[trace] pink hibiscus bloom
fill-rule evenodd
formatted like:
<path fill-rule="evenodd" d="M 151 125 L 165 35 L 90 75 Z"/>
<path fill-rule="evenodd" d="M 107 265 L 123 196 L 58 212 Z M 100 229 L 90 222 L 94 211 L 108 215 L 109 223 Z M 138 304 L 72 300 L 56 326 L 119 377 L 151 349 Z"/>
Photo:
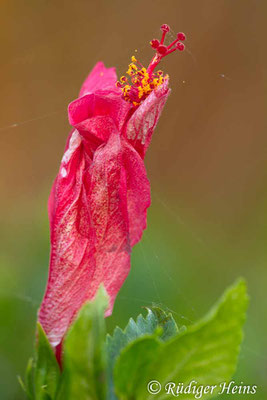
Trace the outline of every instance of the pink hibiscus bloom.
<path fill-rule="evenodd" d="M 110 299 L 109 307 L 105 315 L 110 315 L 117 294 L 129 272 L 131 249 L 139 241 L 146 226 L 146 216 L 150 201 L 150 187 L 143 160 L 161 112 L 169 94 L 168 76 L 159 71 L 153 71 L 163 57 L 177 49 L 183 50 L 184 46 L 179 40 L 185 40 L 184 34 L 179 33 L 176 40 L 168 47 L 164 45 L 164 38 L 169 29 L 166 24 L 161 27 L 163 33 L 161 41 L 153 40 L 150 45 L 157 50 L 148 68 L 144 68 L 133 56 L 127 72 L 129 79 L 122 77 L 118 83 L 115 68 L 106 68 L 102 62 L 98 62 L 83 84 L 78 99 L 73 101 L 68 107 L 69 121 L 73 128 L 69 136 L 59 171 L 53 186 L 49 200 L 49 213 L 51 236 L 51 251 L 48 283 L 38 316 L 51 344 L 55 348 L 60 349 L 62 339 L 74 317 L 85 301 L 93 299 L 99 287 L 103 283 Z"/>

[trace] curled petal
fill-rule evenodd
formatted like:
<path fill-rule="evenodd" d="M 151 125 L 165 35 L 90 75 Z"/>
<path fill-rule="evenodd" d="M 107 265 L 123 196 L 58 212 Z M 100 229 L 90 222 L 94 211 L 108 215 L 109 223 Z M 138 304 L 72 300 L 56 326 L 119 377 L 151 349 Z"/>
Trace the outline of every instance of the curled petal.
<path fill-rule="evenodd" d="M 125 135 L 128 140 L 135 148 L 138 151 L 142 158 L 144 158 L 147 149 L 151 141 L 152 135 L 157 123 L 170 91 L 168 88 L 168 79 L 163 84 L 157 88 L 149 95 L 133 114 L 127 123 Z"/>
<path fill-rule="evenodd" d="M 91 277 L 95 268 L 95 262 L 92 256 L 92 242 L 93 238 L 91 226 L 87 223 L 90 219 L 86 195 L 86 185 L 84 181 L 84 172 L 88 165 L 83 153 L 82 143 L 78 139 L 78 135 L 75 131 L 71 137 L 61 165 L 60 171 L 54 184 L 49 203 L 49 210 L 51 233 L 51 244 L 50 265 L 48 282 L 44 298 L 39 311 L 39 319 L 52 345 L 57 346 L 60 342 L 75 313 L 81 306 L 86 299 L 87 286 L 85 284 Z"/>
<path fill-rule="evenodd" d="M 120 93 L 112 90 L 102 90 L 94 93 L 88 94 L 75 100 L 69 104 L 68 111 L 70 124 L 81 132 L 87 132 L 92 133 L 97 138 L 106 142 L 112 132 L 108 132 L 109 128 L 109 124 L 107 124 L 107 118 L 115 125 L 118 130 L 121 130 L 126 120 L 131 105 L 123 100 Z M 101 125 L 92 126 L 94 123 L 96 117 L 98 121 Z"/>

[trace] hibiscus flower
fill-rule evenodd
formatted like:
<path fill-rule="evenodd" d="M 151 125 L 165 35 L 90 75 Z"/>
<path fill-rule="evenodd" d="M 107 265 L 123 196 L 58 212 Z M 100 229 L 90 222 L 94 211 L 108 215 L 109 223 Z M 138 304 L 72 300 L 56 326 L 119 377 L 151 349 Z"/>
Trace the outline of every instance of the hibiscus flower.
<path fill-rule="evenodd" d="M 128 78 L 124 76 L 118 81 L 114 68 L 106 68 L 102 62 L 98 62 L 83 84 L 78 98 L 71 103 L 68 108 L 69 122 L 72 127 L 58 173 L 49 198 L 49 215 L 51 235 L 51 249 L 49 275 L 46 291 L 39 312 L 38 318 L 52 346 L 60 352 L 62 340 L 76 313 L 86 301 L 93 299 L 100 285 L 103 284 L 109 296 L 109 306 L 105 315 L 110 315 L 117 294 L 129 272 L 132 247 L 139 241 L 146 226 L 147 209 L 150 204 L 150 187 L 143 161 L 157 123 L 170 91 L 168 84 L 168 76 L 155 69 L 162 58 L 176 50 L 183 50 L 185 46 L 181 43 L 186 37 L 180 32 L 177 37 L 169 46 L 164 45 L 165 36 L 169 29 L 168 25 L 162 25 L 162 40 L 151 40 L 151 46 L 157 51 L 149 66 L 145 69 L 133 56 L 127 72 Z"/>

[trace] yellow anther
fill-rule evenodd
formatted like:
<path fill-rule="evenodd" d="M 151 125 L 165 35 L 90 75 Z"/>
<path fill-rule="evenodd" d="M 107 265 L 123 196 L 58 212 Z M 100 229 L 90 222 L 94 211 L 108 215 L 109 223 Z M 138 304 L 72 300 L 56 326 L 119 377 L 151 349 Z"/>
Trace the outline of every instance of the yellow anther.
<path fill-rule="evenodd" d="M 141 81 L 142 86 L 145 87 L 147 85 L 148 81 L 146 78 L 143 78 Z"/>
<path fill-rule="evenodd" d="M 131 62 L 128 67 L 127 73 L 131 78 L 129 84 L 127 79 L 125 75 L 120 78 L 119 87 L 121 87 L 122 93 L 125 100 L 131 103 L 135 106 L 139 106 L 155 88 L 162 84 L 167 76 L 163 76 L 163 72 L 159 71 L 151 74 L 148 73 L 146 68 L 142 66 L 139 70 L 135 63 L 138 63 L 135 56 L 131 56 Z"/>
<path fill-rule="evenodd" d="M 141 98 L 142 98 L 142 97 L 144 93 L 144 91 L 142 87 L 140 85 L 138 88 L 138 97 Z"/>
<path fill-rule="evenodd" d="M 125 85 L 123 89 L 124 93 L 126 93 L 130 90 L 131 86 L 129 85 Z"/>
<path fill-rule="evenodd" d="M 132 63 L 128 66 L 131 68 L 136 71 L 138 70 L 137 66 L 133 63 Z"/>
<path fill-rule="evenodd" d="M 130 65 L 129 63 L 127 74 L 131 76 L 135 74 L 138 69 L 136 65 L 132 63 Z"/>

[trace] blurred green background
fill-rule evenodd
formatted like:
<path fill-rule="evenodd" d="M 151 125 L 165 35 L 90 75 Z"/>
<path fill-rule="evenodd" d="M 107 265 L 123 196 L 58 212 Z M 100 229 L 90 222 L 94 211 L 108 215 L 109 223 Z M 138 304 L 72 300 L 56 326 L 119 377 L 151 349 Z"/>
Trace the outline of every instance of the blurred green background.
<path fill-rule="evenodd" d="M 1 272 L 0 295 L 0 400 L 19 400 L 24 398 L 17 382 L 17 375 L 23 375 L 27 360 L 33 353 L 36 313 L 44 292 L 48 270 L 49 236 L 46 204 L 52 182 L 57 172 L 69 129 L 66 109 L 68 103 L 76 97 L 83 79 L 98 60 L 103 60 L 107 66 L 116 66 L 119 74 L 123 74 L 135 49 L 140 60 L 145 64 L 153 56 L 148 41 L 160 34 L 159 28 L 162 23 L 169 23 L 174 31 L 184 31 L 187 35 L 187 51 L 166 58 L 161 68 L 170 75 L 172 92 L 153 138 L 146 160 L 146 164 L 152 188 L 152 204 L 148 216 L 148 227 L 141 242 L 133 251 L 132 270 L 117 299 L 113 315 L 106 320 L 110 333 L 118 323 L 123 328 L 130 316 L 137 316 L 144 306 L 154 302 L 172 310 L 179 324 L 189 324 L 203 315 L 228 285 L 241 275 L 247 279 L 251 301 L 236 381 L 258 385 L 258 392 L 252 398 L 262 400 L 267 397 L 267 364 L 266 280 L 267 165 L 266 156 L 267 140 L 264 107 L 264 75 L 266 64 L 266 19 L 267 3 L 263 0 L 174 0 L 96 1 L 2 0 L 0 32 L 1 56 L 0 136 L 1 144 L 1 241 L 0 264 Z"/>

